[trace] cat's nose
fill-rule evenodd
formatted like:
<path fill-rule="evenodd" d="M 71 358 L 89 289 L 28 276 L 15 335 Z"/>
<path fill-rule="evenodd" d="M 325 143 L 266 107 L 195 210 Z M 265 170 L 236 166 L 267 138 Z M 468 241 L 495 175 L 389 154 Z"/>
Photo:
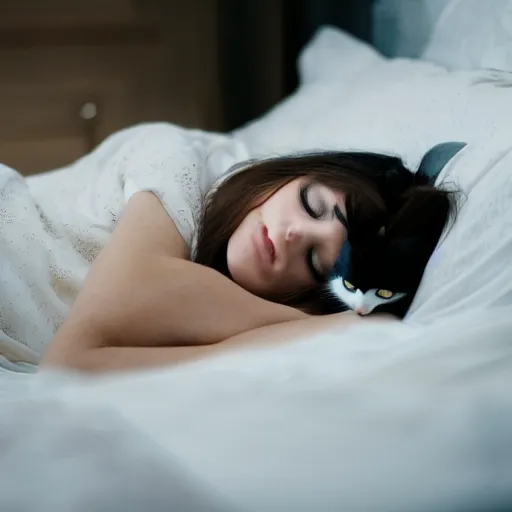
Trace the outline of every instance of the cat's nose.
<path fill-rule="evenodd" d="M 362 307 L 357 307 L 355 310 L 356 313 L 362 316 L 366 315 L 367 313 L 366 309 Z"/>

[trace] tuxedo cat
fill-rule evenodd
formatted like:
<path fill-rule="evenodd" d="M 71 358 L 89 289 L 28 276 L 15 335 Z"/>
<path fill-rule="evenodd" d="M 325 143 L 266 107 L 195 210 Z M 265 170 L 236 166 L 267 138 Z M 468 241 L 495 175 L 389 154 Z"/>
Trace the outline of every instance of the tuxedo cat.
<path fill-rule="evenodd" d="M 459 142 L 449 142 L 436 145 L 424 156 L 414 177 L 403 167 L 391 168 L 386 172 L 384 182 L 389 211 L 387 223 L 371 241 L 352 245 L 349 241 L 345 242 L 327 287 L 328 300 L 324 312 L 332 312 L 350 309 L 364 315 L 374 312 L 385 312 L 403 318 L 411 305 L 422 278 L 426 266 L 438 242 L 450 212 L 454 210 L 450 193 L 433 188 L 439 174 L 444 167 L 466 144 Z"/>
<path fill-rule="evenodd" d="M 352 249 L 350 243 L 346 242 L 327 286 L 332 306 L 332 311 L 352 310 L 362 315 L 378 312 L 389 313 L 402 319 L 407 313 L 419 285 L 430 254 L 430 249 L 422 244 L 420 240 L 414 239 L 387 240 L 385 236 L 379 236 L 373 244 L 362 249 Z"/>

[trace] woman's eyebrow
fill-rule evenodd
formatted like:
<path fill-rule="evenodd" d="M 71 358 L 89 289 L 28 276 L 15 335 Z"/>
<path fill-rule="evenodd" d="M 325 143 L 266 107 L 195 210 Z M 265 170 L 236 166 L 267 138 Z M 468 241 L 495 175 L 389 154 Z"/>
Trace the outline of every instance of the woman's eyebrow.
<path fill-rule="evenodd" d="M 335 205 L 333 209 L 333 219 L 335 216 L 348 231 L 348 222 L 345 216 L 341 211 L 338 205 Z"/>

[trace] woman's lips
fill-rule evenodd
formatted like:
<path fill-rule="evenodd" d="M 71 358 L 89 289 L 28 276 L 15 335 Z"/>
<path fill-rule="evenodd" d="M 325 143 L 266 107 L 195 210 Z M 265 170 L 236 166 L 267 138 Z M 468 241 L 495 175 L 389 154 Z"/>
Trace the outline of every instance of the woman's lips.
<path fill-rule="evenodd" d="M 261 264 L 266 268 L 271 268 L 275 260 L 276 255 L 275 248 L 273 243 L 270 239 L 268 235 L 268 230 L 265 225 L 260 225 L 258 229 L 254 231 L 253 238 L 254 250 Z"/>
<path fill-rule="evenodd" d="M 276 258 L 276 254 L 275 247 L 272 241 L 269 237 L 268 234 L 268 230 L 266 226 L 263 226 L 262 231 L 263 242 L 266 250 L 270 258 L 271 263 L 275 263 L 274 262 Z"/>

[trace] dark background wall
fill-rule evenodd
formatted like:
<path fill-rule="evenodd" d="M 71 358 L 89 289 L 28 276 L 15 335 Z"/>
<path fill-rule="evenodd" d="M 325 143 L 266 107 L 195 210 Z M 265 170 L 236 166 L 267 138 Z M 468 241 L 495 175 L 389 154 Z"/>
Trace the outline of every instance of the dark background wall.
<path fill-rule="evenodd" d="M 218 131 L 229 131 L 259 116 L 297 87 L 296 62 L 298 52 L 322 24 L 335 25 L 368 40 L 371 32 L 371 0 L 134 0 L 0 0 L 0 116 L 0 160 L 28 175 L 68 164 L 89 151 L 111 133 L 132 124 L 151 121 L 168 121 L 185 126 Z"/>
<path fill-rule="evenodd" d="M 372 0 L 243 0 L 219 0 L 219 43 L 221 63 L 221 89 L 224 100 L 225 127 L 230 130 L 260 115 L 280 99 L 294 90 L 297 86 L 296 60 L 299 52 L 319 27 L 326 24 L 335 25 L 365 40 L 370 40 L 372 32 Z"/>

